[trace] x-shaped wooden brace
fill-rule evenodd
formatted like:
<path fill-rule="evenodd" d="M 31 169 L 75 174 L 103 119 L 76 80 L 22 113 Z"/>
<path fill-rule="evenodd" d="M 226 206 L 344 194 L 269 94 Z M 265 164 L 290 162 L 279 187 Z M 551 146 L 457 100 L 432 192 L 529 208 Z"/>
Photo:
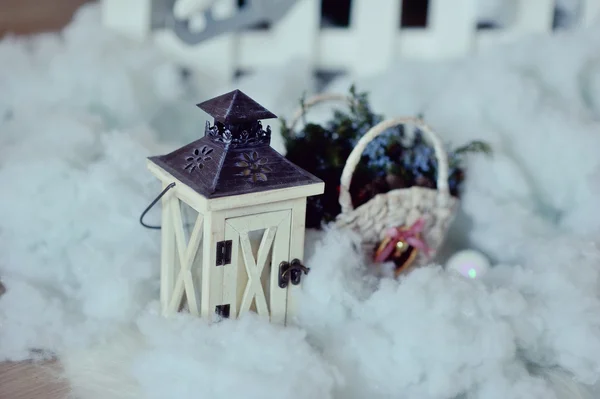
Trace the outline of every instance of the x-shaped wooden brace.
<path fill-rule="evenodd" d="M 244 291 L 242 302 L 240 308 L 240 315 L 245 312 L 249 311 L 251 305 L 252 299 L 255 299 L 257 313 L 262 316 L 269 316 L 269 312 L 266 299 L 261 282 L 261 275 L 266 263 L 268 255 L 278 227 L 269 227 L 265 232 L 262 238 L 257 255 L 257 259 L 255 261 L 248 233 L 240 234 L 240 242 L 245 266 L 248 276 L 248 281 Z"/>
<path fill-rule="evenodd" d="M 198 214 L 188 245 L 186 245 L 180 206 L 179 199 L 175 198 L 172 202 L 172 215 L 174 226 L 177 250 L 181 266 L 169 305 L 168 311 L 172 313 L 177 312 L 182 300 L 184 291 L 188 300 L 189 312 L 195 315 L 199 315 L 198 304 L 195 291 L 191 269 L 192 264 L 199 247 L 202 238 L 203 228 L 203 218 L 202 214 Z"/>

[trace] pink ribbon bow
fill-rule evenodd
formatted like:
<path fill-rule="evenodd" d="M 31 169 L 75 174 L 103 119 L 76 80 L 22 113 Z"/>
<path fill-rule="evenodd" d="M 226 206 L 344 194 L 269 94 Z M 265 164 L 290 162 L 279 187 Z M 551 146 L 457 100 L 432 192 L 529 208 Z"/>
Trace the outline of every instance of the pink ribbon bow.
<path fill-rule="evenodd" d="M 391 239 L 379 253 L 374 260 L 377 262 L 385 262 L 393 252 L 398 242 L 402 241 L 413 247 L 421 250 L 428 255 L 431 250 L 419 236 L 419 233 L 423 232 L 424 224 L 424 220 L 420 218 L 413 225 L 406 229 L 398 228 L 391 228 L 386 231 L 386 237 Z"/>

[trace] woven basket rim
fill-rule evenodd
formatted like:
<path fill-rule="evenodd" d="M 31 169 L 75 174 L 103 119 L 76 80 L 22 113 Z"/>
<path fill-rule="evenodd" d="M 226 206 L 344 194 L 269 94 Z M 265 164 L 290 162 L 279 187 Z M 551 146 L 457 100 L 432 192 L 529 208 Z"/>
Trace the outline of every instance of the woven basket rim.
<path fill-rule="evenodd" d="M 377 194 L 366 202 L 344 213 L 344 212 L 341 213 L 335 218 L 338 219 L 345 215 L 356 213 L 367 206 L 377 198 L 388 197 L 392 197 L 401 193 L 412 191 L 437 192 L 439 196 L 444 196 L 453 202 L 459 202 L 460 198 L 451 194 L 445 195 L 435 188 L 426 187 L 418 186 L 411 186 L 409 187 L 393 189 L 387 192 Z"/>

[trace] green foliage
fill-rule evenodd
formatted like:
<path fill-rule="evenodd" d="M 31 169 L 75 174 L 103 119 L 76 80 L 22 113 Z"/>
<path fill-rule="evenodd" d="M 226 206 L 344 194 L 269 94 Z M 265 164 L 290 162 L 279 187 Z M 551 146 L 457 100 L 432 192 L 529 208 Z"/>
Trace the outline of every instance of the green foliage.
<path fill-rule="evenodd" d="M 374 125 L 382 120 L 383 116 L 373 113 L 369 106 L 366 93 L 358 93 L 352 85 L 346 110 L 334 110 L 332 119 L 323 126 L 318 124 L 304 122 L 304 126 L 299 132 L 292 132 L 283 120 L 281 131 L 284 139 L 287 152 L 286 157 L 292 162 L 322 179 L 326 182 L 325 194 L 309 198 L 307 224 L 311 227 L 319 227 L 322 221 L 328 222 L 334 219 L 340 211 L 338 200 L 339 193 L 338 188 L 342 171 L 346 161 L 358 139 L 368 131 Z M 300 103 L 304 110 L 304 98 Z"/>
<path fill-rule="evenodd" d="M 357 92 L 353 85 L 350 89 L 347 110 L 334 110 L 332 119 L 323 125 L 306 122 L 303 116 L 304 128 L 294 133 L 283 119 L 281 133 L 284 139 L 289 160 L 325 181 L 325 194 L 309 198 L 307 213 L 307 227 L 320 227 L 321 223 L 333 220 L 341 211 L 338 203 L 340 179 L 345 162 L 359 139 L 372 127 L 383 120 L 383 116 L 372 111 L 368 99 L 368 93 Z M 355 207 L 361 205 L 376 195 L 393 189 L 417 186 L 436 188 L 437 162 L 433 149 L 424 139 L 420 130 L 408 135 L 403 127 L 391 128 L 368 145 L 354 174 L 350 190 Z M 464 176 L 462 162 L 465 154 L 475 152 L 491 154 L 491 148 L 485 143 L 478 140 L 448 152 L 449 166 L 449 184 L 452 195 L 458 196 Z M 299 103 L 305 109 L 303 97 Z"/>

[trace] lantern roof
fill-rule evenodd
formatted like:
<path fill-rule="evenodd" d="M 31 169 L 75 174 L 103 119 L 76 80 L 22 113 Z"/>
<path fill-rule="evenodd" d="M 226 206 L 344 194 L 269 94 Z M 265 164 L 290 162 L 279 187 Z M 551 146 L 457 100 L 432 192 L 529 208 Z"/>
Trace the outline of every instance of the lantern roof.
<path fill-rule="evenodd" d="M 272 113 L 241 91 L 237 89 L 196 105 L 212 116 L 215 120 L 224 124 L 241 123 L 267 119 L 278 118 Z"/>
<path fill-rule="evenodd" d="M 314 184 L 323 184 L 321 180 L 289 161 L 270 146 L 271 130 L 269 125 L 264 130 L 259 118 L 272 118 L 276 116 L 239 90 L 234 91 L 197 105 L 215 118 L 213 126 L 207 120 L 204 137 L 165 155 L 150 157 L 150 161 L 160 167 L 181 182 L 208 199 Z"/>

